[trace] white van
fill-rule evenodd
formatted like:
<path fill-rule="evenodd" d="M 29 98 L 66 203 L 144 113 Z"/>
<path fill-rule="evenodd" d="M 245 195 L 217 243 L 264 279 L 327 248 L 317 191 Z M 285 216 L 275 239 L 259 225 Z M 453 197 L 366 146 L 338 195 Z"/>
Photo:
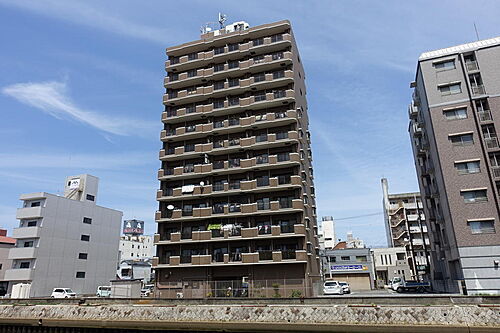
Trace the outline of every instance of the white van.
<path fill-rule="evenodd" d="M 111 286 L 99 286 L 97 289 L 96 297 L 110 297 L 111 295 Z"/>
<path fill-rule="evenodd" d="M 69 288 L 54 288 L 52 294 L 51 293 L 51 298 L 76 298 L 76 293 L 74 292 Z"/>

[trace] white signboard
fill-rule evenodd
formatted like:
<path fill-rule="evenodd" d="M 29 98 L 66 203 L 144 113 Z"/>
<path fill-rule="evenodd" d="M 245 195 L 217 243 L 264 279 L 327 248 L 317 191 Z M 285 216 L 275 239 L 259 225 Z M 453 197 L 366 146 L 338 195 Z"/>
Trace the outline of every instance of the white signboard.
<path fill-rule="evenodd" d="M 70 179 L 69 185 L 69 189 L 74 189 L 79 188 L 80 184 L 80 179 L 72 179 L 71 181 Z"/>

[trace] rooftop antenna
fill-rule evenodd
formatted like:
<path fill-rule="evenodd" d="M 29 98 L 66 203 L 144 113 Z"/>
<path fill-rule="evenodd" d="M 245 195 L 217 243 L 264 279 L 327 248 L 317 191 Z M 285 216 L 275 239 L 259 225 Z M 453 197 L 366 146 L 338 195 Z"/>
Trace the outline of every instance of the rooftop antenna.
<path fill-rule="evenodd" d="M 220 29 L 224 28 L 224 24 L 227 19 L 227 15 L 225 14 L 223 14 L 219 12 L 218 15 L 218 21 L 220 25 Z"/>
<path fill-rule="evenodd" d="M 473 23 L 474 25 L 474 27 L 476 35 L 478 42 L 480 40 L 477 28 L 475 22 Z"/>

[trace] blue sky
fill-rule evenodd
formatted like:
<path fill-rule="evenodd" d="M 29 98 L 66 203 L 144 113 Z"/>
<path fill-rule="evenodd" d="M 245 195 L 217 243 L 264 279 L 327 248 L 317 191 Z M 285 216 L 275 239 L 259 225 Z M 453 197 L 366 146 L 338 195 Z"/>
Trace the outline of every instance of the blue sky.
<path fill-rule="evenodd" d="M 418 190 L 407 130 L 407 106 L 411 93 L 408 83 L 413 80 L 418 55 L 425 51 L 476 40 L 473 23 L 477 25 L 481 39 L 499 36 L 500 1 L 490 1 L 184 1 L 179 2 L 159 1 L 60 1 L 0 0 L 0 113 L 0 225 L 9 229 L 17 225 L 15 217 L 19 194 L 41 191 L 61 193 L 65 176 L 88 172 L 101 178 L 98 204 L 124 211 L 124 217 L 145 219 L 147 232 L 154 233 L 155 194 L 159 184 L 156 179 L 161 123 L 165 47 L 197 39 L 202 24 L 216 20 L 218 11 L 228 14 L 228 22 L 244 20 L 253 26 L 283 19 L 291 20 L 305 68 L 313 149 L 318 214 L 338 217 L 337 232 L 342 239 L 349 230 L 372 246 L 385 246 L 381 198 L 380 177 L 388 177 L 391 193 Z M 341 219 L 345 217 L 381 213 L 357 219 Z"/>

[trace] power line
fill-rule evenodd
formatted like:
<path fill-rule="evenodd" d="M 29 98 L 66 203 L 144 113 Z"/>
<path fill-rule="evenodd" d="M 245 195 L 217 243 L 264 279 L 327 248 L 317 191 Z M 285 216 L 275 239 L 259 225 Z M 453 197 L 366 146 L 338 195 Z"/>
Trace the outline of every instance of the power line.
<path fill-rule="evenodd" d="M 334 221 L 344 220 L 355 219 L 359 218 L 372 216 L 381 215 L 384 213 L 382 212 L 376 212 L 378 213 L 373 213 L 360 215 L 347 217 L 339 218 L 334 218 Z"/>

